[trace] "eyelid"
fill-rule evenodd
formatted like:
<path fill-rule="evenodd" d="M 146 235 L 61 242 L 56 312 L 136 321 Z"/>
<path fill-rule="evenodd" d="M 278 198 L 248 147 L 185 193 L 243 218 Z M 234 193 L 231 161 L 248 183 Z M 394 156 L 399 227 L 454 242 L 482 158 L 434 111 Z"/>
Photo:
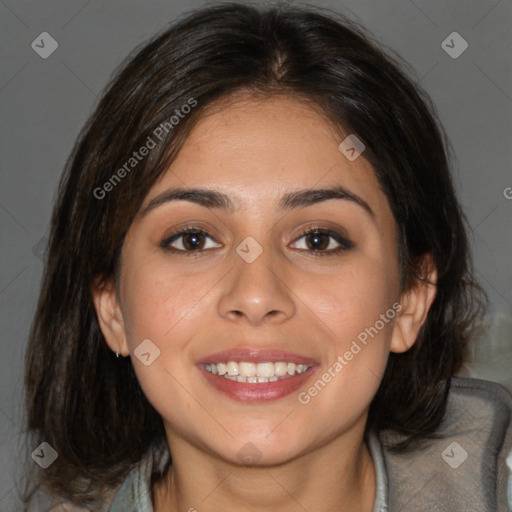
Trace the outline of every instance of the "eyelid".
<path fill-rule="evenodd" d="M 192 251 L 186 251 L 181 249 L 177 249 L 169 245 L 182 237 L 188 233 L 201 234 L 218 244 L 217 240 L 209 233 L 209 232 L 202 228 L 193 226 L 188 227 L 180 228 L 174 231 L 169 235 L 162 240 L 159 245 L 165 250 L 170 252 L 188 255 L 198 255 L 203 252 L 210 249 L 199 249 Z"/>
<path fill-rule="evenodd" d="M 328 250 L 313 250 L 301 249 L 299 251 L 308 252 L 316 256 L 322 256 L 335 255 L 351 249 L 355 247 L 355 244 L 345 235 L 334 229 L 320 226 L 309 226 L 294 237 L 294 243 L 309 234 L 320 233 L 333 238 L 339 245 L 337 248 Z"/>
<path fill-rule="evenodd" d="M 334 239 L 338 245 L 335 249 L 325 250 L 303 249 L 298 250 L 302 252 L 306 252 L 315 256 L 322 256 L 335 255 L 351 249 L 356 245 L 345 235 L 339 232 L 334 229 L 320 226 L 309 226 L 296 235 L 292 243 L 295 243 L 307 235 L 319 233 Z M 208 252 L 211 248 L 204 249 L 189 250 L 177 249 L 169 245 L 189 233 L 200 234 L 218 244 L 217 240 L 205 229 L 198 226 L 187 226 L 182 228 L 179 228 L 163 239 L 159 244 L 163 249 L 173 253 L 180 254 L 187 256 L 191 256 L 200 257 L 203 253 Z"/>

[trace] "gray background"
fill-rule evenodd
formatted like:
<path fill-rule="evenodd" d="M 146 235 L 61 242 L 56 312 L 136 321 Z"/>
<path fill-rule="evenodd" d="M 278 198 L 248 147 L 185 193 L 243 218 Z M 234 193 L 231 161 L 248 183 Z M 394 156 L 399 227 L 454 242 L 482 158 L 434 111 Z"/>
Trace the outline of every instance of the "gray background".
<path fill-rule="evenodd" d="M 0 235 L 0 320 L 2 328 L 0 344 L 0 510 L 12 510 L 16 505 L 16 480 L 21 465 L 25 463 L 20 444 L 24 413 L 22 403 L 24 349 L 37 298 L 42 268 L 41 256 L 58 179 L 78 132 L 96 104 L 98 96 L 116 66 L 133 48 L 151 36 L 179 14 L 205 2 L 96 0 L 48 1 L 0 0 L 0 52 L 2 64 L 0 75 L 0 109 L 2 114 L 0 164 Z M 412 66 L 413 76 L 431 95 L 456 152 L 455 176 L 461 199 L 472 228 L 477 275 L 490 296 L 491 306 L 485 327 L 474 335 L 479 341 L 463 373 L 498 381 L 512 389 L 511 371 L 512 363 L 512 200 L 505 197 L 504 191 L 512 185 L 512 47 L 512 0 L 372 0 L 330 1 L 313 4 L 333 8 L 365 24 L 381 42 L 395 50 Z M 440 44 L 455 30 L 469 43 L 468 49 L 456 60 L 446 53 Z M 58 43 L 58 49 L 46 59 L 41 58 L 30 45 L 43 32 L 48 32 Z"/>

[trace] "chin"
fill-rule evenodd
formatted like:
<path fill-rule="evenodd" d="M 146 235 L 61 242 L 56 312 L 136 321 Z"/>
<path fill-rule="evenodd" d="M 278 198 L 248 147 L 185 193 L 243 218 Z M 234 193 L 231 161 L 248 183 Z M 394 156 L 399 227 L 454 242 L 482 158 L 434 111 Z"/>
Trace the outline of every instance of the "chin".
<path fill-rule="evenodd" d="M 289 436 L 287 442 L 281 438 L 276 438 L 270 441 L 270 437 L 246 436 L 245 439 L 239 438 L 231 440 L 229 448 L 224 446 L 213 450 L 219 458 L 223 458 L 233 464 L 247 466 L 271 466 L 283 464 L 301 455 L 305 447 L 293 445 Z"/>

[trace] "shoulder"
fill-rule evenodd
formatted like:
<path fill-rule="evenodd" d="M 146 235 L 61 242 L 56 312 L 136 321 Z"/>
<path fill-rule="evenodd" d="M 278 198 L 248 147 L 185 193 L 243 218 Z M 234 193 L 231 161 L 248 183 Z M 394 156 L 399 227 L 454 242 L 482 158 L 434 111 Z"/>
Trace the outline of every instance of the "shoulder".
<path fill-rule="evenodd" d="M 55 496 L 43 488 L 39 488 L 31 497 L 28 503 L 21 509 L 16 512 L 91 512 L 91 506 L 92 506 L 95 512 L 106 512 L 108 509 L 108 505 L 104 502 L 112 500 L 114 491 L 108 495 L 102 495 L 101 502 L 94 505 L 85 506 L 86 505 L 78 505 Z"/>
<path fill-rule="evenodd" d="M 151 482 L 163 474 L 170 464 L 171 460 L 167 443 L 164 439 L 156 441 L 154 445 L 150 446 L 144 456 L 138 463 L 134 464 L 124 480 L 114 488 L 110 488 L 97 497 L 93 505 L 77 505 L 53 495 L 44 488 L 40 487 L 32 493 L 29 503 L 20 512 L 91 512 L 92 509 L 96 512 L 153 512 Z"/>
<path fill-rule="evenodd" d="M 512 444 L 512 396 L 505 388 L 498 384 L 482 380 L 465 378 L 452 378 L 446 413 L 443 422 L 435 439 L 426 441 L 414 449 L 398 454 L 388 449 L 389 443 L 397 440 L 397 436 L 390 433 L 380 433 L 389 484 L 389 497 L 391 510 L 407 504 L 408 508 L 399 510 L 466 512 L 509 511 L 506 501 L 508 473 L 506 459 Z"/>
<path fill-rule="evenodd" d="M 462 396 L 473 401 L 478 400 L 489 400 L 494 406 L 498 406 L 496 412 L 510 415 L 512 411 L 512 396 L 506 388 L 499 384 L 494 382 L 478 379 L 470 378 L 454 377 L 451 382 L 450 399 L 459 401 Z"/>

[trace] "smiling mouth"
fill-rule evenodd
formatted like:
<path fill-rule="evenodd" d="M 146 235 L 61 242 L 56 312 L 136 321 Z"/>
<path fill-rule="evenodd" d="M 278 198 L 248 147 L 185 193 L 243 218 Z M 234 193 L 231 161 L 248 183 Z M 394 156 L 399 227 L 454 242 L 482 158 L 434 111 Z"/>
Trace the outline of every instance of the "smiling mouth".
<path fill-rule="evenodd" d="M 254 384 L 272 382 L 288 379 L 295 376 L 303 374 L 311 368 L 314 364 L 297 364 L 290 362 L 283 361 L 269 362 L 259 362 L 259 363 L 240 361 L 241 362 L 229 361 L 217 363 L 207 363 L 203 365 L 207 372 L 222 378 L 243 383 Z"/>

